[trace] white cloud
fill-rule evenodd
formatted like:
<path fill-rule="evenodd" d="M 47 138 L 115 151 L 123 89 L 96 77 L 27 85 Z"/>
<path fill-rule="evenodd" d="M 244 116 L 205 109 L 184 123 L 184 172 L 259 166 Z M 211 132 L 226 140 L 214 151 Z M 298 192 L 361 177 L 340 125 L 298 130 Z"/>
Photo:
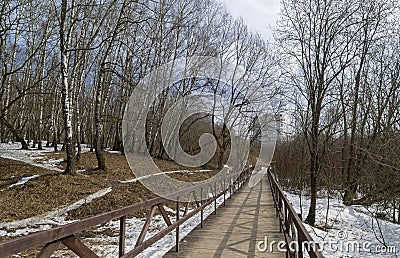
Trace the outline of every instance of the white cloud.
<path fill-rule="evenodd" d="M 251 30 L 259 32 L 263 37 L 269 40 L 272 40 L 272 32 L 270 28 L 275 26 L 277 21 L 280 10 L 280 4 L 279 0 L 222 0 L 226 5 L 229 11 L 236 17 L 243 17 L 243 18 Z"/>

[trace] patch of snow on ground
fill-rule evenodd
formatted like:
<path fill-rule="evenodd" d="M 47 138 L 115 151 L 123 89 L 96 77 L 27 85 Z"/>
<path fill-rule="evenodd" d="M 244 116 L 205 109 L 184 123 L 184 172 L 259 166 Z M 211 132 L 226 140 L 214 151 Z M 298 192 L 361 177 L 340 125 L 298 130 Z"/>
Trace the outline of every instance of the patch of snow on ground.
<path fill-rule="evenodd" d="M 54 166 L 52 163 L 46 164 L 37 162 L 37 160 L 43 158 L 43 153 L 47 152 L 51 152 L 54 148 L 48 148 L 44 147 L 44 150 L 31 149 L 29 150 L 22 150 L 21 148 L 21 144 L 19 143 L 0 143 L 0 157 L 15 160 L 24 162 L 33 165 L 46 168 L 51 170 L 62 171 Z"/>
<path fill-rule="evenodd" d="M 203 173 L 213 171 L 211 170 L 180 170 L 176 171 L 168 171 L 152 174 L 128 180 L 122 181 L 118 181 L 123 184 L 128 183 L 133 183 L 138 181 L 142 179 L 148 178 L 154 176 L 165 175 L 169 174 L 182 173 L 187 173 L 191 174 L 196 173 Z"/>
<path fill-rule="evenodd" d="M 121 154 L 121 151 L 115 151 L 110 148 L 107 148 L 103 151 L 105 151 L 112 154 Z"/>
<path fill-rule="evenodd" d="M 21 236 L 44 230 L 52 228 L 52 226 L 58 226 L 68 224 L 74 221 L 66 221 L 65 217 L 69 211 L 79 208 L 83 204 L 92 202 L 95 199 L 103 196 L 112 191 L 112 187 L 108 187 L 110 188 L 103 189 L 80 200 L 68 206 L 51 211 L 39 216 L 17 221 L 8 222 L 0 223 L 0 236 L 8 236 L 12 237 L 17 236 Z"/>
<path fill-rule="evenodd" d="M 317 220 L 315 225 L 319 228 L 304 224 L 315 242 L 319 243 L 323 248 L 323 254 L 327 257 L 400 257 L 400 225 L 383 220 L 374 218 L 369 211 L 369 210 L 362 206 L 344 206 L 339 196 L 330 198 L 329 210 L 327 224 L 328 231 L 320 230 L 325 226 L 328 203 L 328 198 L 317 198 L 316 216 Z M 299 196 L 288 192 L 284 192 L 296 211 L 303 214 L 303 220 L 306 217 L 310 203 L 310 199 L 307 195 L 302 197 L 302 209 L 300 209 L 300 201 Z"/>
<path fill-rule="evenodd" d="M 43 150 L 39 150 L 35 148 L 27 150 L 21 150 L 21 143 L 0 143 L 0 157 L 4 158 L 11 159 L 27 163 L 31 165 L 42 167 L 48 169 L 57 171 L 61 172 L 64 171 L 56 167 L 59 164 L 64 160 L 62 158 L 54 160 L 55 159 L 51 159 L 47 161 L 45 160 L 42 161 L 41 159 L 44 159 L 44 153 L 54 152 L 54 147 L 47 147 L 43 146 Z M 81 145 L 82 153 L 87 152 L 91 149 L 85 147 L 85 145 Z M 59 149 L 61 149 L 62 145 L 59 145 Z M 43 145 L 47 144 L 44 141 Z"/>
<path fill-rule="evenodd" d="M 22 185 L 28 182 L 30 180 L 38 177 L 41 175 L 32 175 L 34 176 L 24 177 L 18 181 L 18 182 L 11 185 L 8 187 L 10 188 L 20 185 Z"/>

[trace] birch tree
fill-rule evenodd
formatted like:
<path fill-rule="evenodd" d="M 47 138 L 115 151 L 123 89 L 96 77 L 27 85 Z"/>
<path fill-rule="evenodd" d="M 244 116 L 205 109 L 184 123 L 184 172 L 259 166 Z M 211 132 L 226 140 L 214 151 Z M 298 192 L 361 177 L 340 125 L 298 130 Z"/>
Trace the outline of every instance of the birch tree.
<path fill-rule="evenodd" d="M 71 87 L 69 83 L 68 66 L 68 47 L 70 43 L 71 37 L 70 33 L 72 29 L 67 29 L 67 16 L 68 8 L 74 9 L 74 0 L 72 0 L 72 4 L 69 8 L 67 0 L 62 0 L 61 4 L 60 19 L 60 32 L 59 37 L 60 41 L 61 67 L 62 93 L 63 116 L 64 120 L 65 137 L 65 141 L 64 143 L 66 151 L 67 157 L 67 166 L 65 172 L 67 174 L 74 175 L 77 173 L 75 155 L 75 147 L 73 143 L 73 134 L 72 119 L 73 107 L 71 107 L 71 98 L 70 94 L 71 90 Z"/>

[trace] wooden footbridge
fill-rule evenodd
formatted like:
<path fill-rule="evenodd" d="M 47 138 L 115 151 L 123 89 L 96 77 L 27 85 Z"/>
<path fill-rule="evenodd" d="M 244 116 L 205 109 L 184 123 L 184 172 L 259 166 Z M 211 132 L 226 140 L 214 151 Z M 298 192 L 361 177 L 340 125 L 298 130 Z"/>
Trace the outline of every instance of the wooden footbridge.
<path fill-rule="evenodd" d="M 175 193 L 169 197 L 177 197 L 201 191 L 211 197 L 205 200 L 194 201 L 195 207 L 189 210 L 189 203 L 176 202 L 176 210 L 185 210 L 183 217 L 178 211 L 174 221 L 163 208 L 168 199 L 159 197 L 147 201 L 59 227 L 0 243 L 0 257 L 8 257 L 27 250 L 40 248 L 37 257 L 50 257 L 62 244 L 80 257 L 100 257 L 95 253 L 82 241 L 77 237 L 78 233 L 86 231 L 113 220 L 120 220 L 119 239 L 119 251 L 114 257 L 134 257 L 168 234 L 175 234 L 176 245 L 163 257 L 303 257 L 303 248 L 293 248 L 305 246 L 310 257 L 324 257 L 316 245 L 303 245 L 313 241 L 294 209 L 286 198 L 271 172 L 252 189 L 247 184 L 253 170 L 249 168 L 237 175 L 211 184 L 207 183 Z M 129 250 L 125 247 L 126 229 L 126 219 L 129 214 L 145 209 L 149 210 L 147 219 L 133 249 Z M 168 226 L 152 237 L 145 238 L 157 209 Z M 189 219 L 199 213 L 201 223 L 186 238 L 180 239 L 180 226 Z M 209 206 L 213 206 L 213 214 L 204 219 L 204 209 Z M 217 201 L 223 198 L 223 204 L 217 209 Z"/>

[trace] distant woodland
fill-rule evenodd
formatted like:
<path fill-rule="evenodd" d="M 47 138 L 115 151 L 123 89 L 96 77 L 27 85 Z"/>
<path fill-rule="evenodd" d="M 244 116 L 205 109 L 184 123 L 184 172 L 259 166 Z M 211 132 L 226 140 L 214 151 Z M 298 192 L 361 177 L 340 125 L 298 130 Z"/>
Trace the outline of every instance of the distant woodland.
<path fill-rule="evenodd" d="M 186 56 L 199 56 L 228 57 L 236 64 L 243 67 L 249 73 L 253 73 L 263 85 L 270 85 L 272 61 L 271 54 L 266 43 L 259 35 L 249 32 L 244 22 L 231 17 L 222 5 L 209 0 L 193 1 L 122 1 L 118 0 L 108 1 L 45 1 L 7 0 L 2 2 L 0 10 L 1 30 L 0 34 L 1 78 L 0 138 L 3 143 L 11 140 L 21 142 L 23 150 L 33 146 L 41 149 L 44 140 L 48 146 L 58 147 L 55 143 L 63 143 L 63 149 L 68 153 L 66 173 L 76 174 L 75 160 L 80 158 L 80 143 L 87 143 L 96 153 L 99 169 L 106 170 L 107 164 L 102 152 L 106 148 L 123 152 L 121 125 L 126 105 L 132 92 L 140 80 L 156 67 Z M 162 100 L 155 104 L 148 121 L 147 143 L 153 156 L 163 157 L 160 135 L 162 116 L 169 106 Z M 226 138 L 220 141 L 225 150 L 229 144 Z M 217 138 L 227 130 L 220 128 L 215 134 Z M 189 132 L 188 128 L 183 130 L 182 138 Z M 214 121 L 205 116 L 206 121 Z"/>

